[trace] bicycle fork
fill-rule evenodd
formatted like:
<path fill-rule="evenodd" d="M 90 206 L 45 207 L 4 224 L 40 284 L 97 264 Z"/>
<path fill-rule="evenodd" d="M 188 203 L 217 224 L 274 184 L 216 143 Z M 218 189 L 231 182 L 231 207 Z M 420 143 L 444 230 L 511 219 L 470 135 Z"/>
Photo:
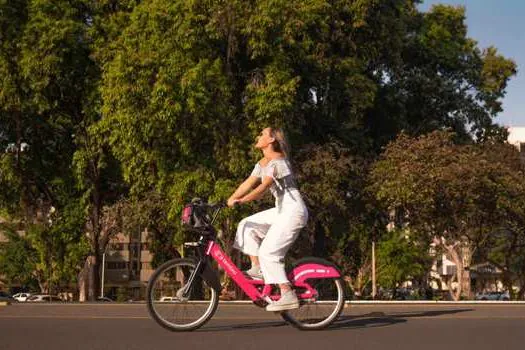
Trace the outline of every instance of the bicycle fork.
<path fill-rule="evenodd" d="M 184 298 L 188 297 L 194 282 L 198 275 L 211 287 L 218 292 L 221 292 L 222 288 L 218 274 L 212 267 L 208 256 L 203 254 L 202 250 L 198 248 L 199 259 L 197 265 L 190 275 L 187 282 L 183 288 L 181 296 Z"/>

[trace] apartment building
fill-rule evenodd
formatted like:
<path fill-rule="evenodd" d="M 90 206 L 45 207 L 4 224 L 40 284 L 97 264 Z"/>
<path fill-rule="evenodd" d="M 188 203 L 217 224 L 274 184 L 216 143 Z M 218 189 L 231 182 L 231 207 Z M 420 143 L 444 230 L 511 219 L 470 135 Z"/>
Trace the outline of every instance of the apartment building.
<path fill-rule="evenodd" d="M 108 245 L 104 259 L 104 295 L 116 299 L 119 293 L 125 292 L 128 298 L 134 300 L 140 300 L 144 299 L 145 292 L 149 278 L 154 271 L 151 264 L 153 256 L 149 250 L 147 239 L 148 233 L 145 229 L 143 232 L 126 234 L 120 233 L 114 236 Z"/>

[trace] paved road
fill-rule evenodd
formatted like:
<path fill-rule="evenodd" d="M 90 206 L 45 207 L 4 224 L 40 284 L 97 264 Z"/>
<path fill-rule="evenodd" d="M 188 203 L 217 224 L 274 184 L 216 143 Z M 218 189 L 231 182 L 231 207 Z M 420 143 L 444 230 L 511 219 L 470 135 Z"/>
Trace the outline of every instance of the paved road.
<path fill-rule="evenodd" d="M 186 333 L 173 333 L 165 330 L 149 319 L 144 304 L 77 304 L 39 305 L 19 304 L 0 307 L 0 349 L 5 350 L 33 349 L 74 350 L 98 349 L 102 350 L 197 349 L 243 349 L 284 349 L 288 350 L 303 349 L 351 349 L 390 350 L 395 349 L 440 350 L 465 349 L 486 350 L 520 350 L 525 348 L 525 305 L 475 305 L 471 304 L 407 305 L 352 305 L 346 308 L 340 320 L 331 328 L 325 331 L 303 332 L 284 324 L 278 316 L 250 305 L 221 304 L 213 320 L 200 330 Z"/>

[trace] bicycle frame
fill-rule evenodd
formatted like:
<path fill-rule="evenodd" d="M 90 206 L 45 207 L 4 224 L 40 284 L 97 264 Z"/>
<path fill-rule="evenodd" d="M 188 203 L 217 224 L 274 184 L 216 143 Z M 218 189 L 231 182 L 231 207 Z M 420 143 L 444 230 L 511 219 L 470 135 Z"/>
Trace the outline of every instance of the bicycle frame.
<path fill-rule="evenodd" d="M 264 284 L 263 280 L 255 280 L 247 278 L 242 271 L 238 269 L 236 265 L 231 260 L 224 252 L 216 242 L 210 241 L 206 250 L 206 255 L 212 257 L 224 270 L 246 294 L 252 301 L 256 301 L 262 299 L 268 300 L 272 288 L 271 285 Z M 264 285 L 262 294 L 254 285 Z"/>
<path fill-rule="evenodd" d="M 281 296 L 272 294 L 272 284 L 265 284 L 263 280 L 253 279 L 248 277 L 234 264 L 226 253 L 221 248 L 214 239 L 206 240 L 203 235 L 201 238 L 195 246 L 199 246 L 199 261 L 195 269 L 189 279 L 184 289 L 183 296 L 187 296 L 195 278 L 200 275 L 215 289 L 219 292 L 222 288 L 217 273 L 211 266 L 208 261 L 207 257 L 213 258 L 253 302 L 263 300 L 270 304 Z M 289 273 L 288 277 L 293 286 L 303 289 L 301 293 L 297 295 L 299 299 L 303 300 L 317 297 L 317 291 L 307 283 L 307 279 L 332 278 L 340 278 L 341 274 L 336 266 L 332 264 L 328 264 L 323 260 L 314 261 L 310 258 L 308 262 L 295 268 Z M 213 216 L 212 223 L 214 222 L 220 209 L 220 207 Z"/>
<path fill-rule="evenodd" d="M 275 300 L 279 299 L 280 295 L 271 295 L 272 287 L 270 284 L 265 284 L 263 280 L 256 280 L 248 278 L 244 275 L 224 252 L 216 242 L 210 241 L 206 250 L 205 255 L 213 258 L 245 293 L 252 301 L 264 300 L 270 303 Z M 312 263 L 303 265 L 293 270 L 288 277 L 294 286 L 303 288 L 305 291 L 298 295 L 299 299 L 305 299 L 317 297 L 317 291 L 305 281 L 310 278 L 339 278 L 341 275 L 335 266 L 322 265 L 314 262 Z M 262 293 L 257 287 L 263 286 Z"/>

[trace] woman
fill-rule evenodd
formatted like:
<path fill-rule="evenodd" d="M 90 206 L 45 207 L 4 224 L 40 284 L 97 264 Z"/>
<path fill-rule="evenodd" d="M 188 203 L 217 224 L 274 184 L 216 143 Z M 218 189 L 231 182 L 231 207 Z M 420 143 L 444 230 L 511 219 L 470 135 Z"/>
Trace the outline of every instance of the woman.
<path fill-rule="evenodd" d="M 287 145 L 282 130 L 273 128 L 264 128 L 258 138 L 255 147 L 262 150 L 263 157 L 256 165 L 250 176 L 241 184 L 228 200 L 228 206 L 260 199 L 269 188 L 275 199 L 275 207 L 255 214 L 242 220 L 238 226 L 234 247 L 249 255 L 251 262 L 251 268 L 245 272 L 254 279 L 263 277 L 266 284 L 278 284 L 281 290 L 281 299 L 265 307 L 267 311 L 279 311 L 293 309 L 299 307 L 298 299 L 287 278 L 284 267 L 284 256 L 297 237 L 300 231 L 306 224 L 308 216 L 307 209 L 297 188 L 290 165 L 287 159 Z"/>

